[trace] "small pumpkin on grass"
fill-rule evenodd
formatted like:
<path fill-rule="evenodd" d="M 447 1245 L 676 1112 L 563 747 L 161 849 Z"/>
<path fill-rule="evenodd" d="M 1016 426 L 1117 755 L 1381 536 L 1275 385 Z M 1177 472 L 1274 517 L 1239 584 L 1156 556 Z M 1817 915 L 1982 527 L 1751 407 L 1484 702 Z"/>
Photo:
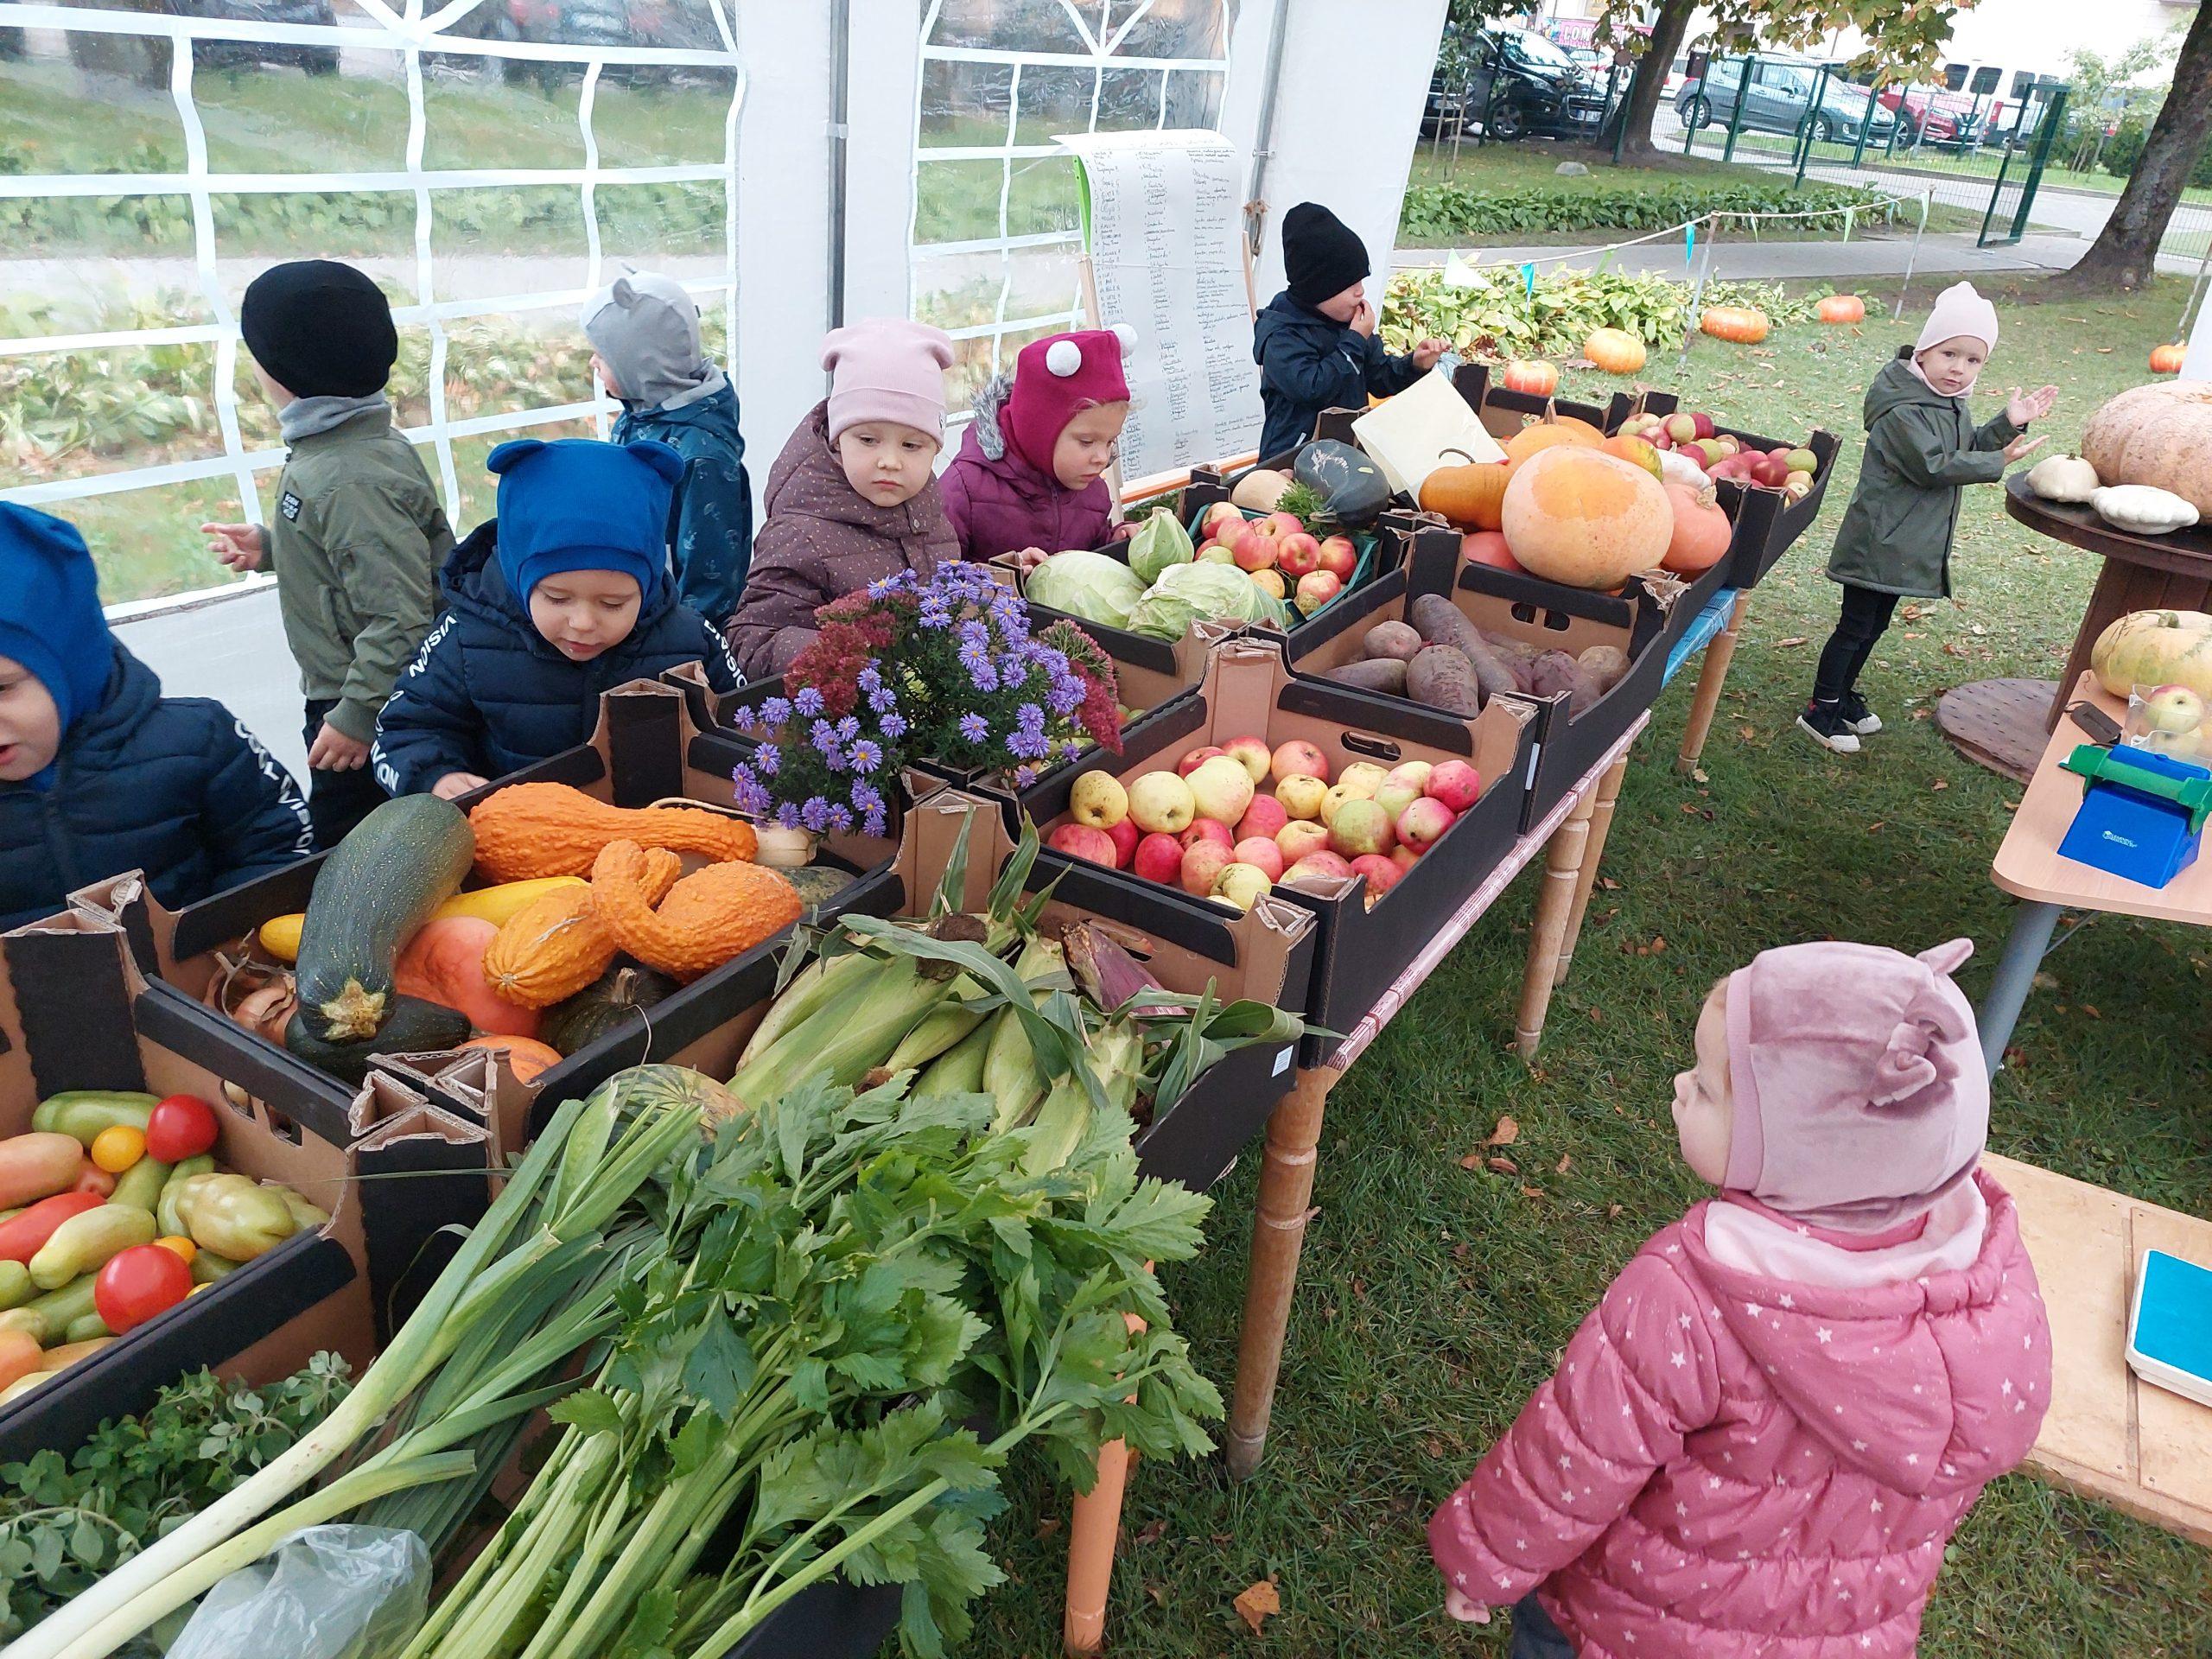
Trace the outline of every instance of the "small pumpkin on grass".
<path fill-rule="evenodd" d="M 1707 335 L 1732 343 L 1758 344 L 1767 339 L 1770 326 L 1767 315 L 1755 307 L 1717 306 L 1706 308 L 1700 315 L 1700 327 Z"/>
<path fill-rule="evenodd" d="M 757 853 L 757 836 L 751 824 L 702 807 L 658 806 L 641 809 L 617 809 L 565 784 L 532 783 L 503 788 L 474 806 L 469 816 L 478 867 L 500 882 L 589 874 L 600 850 L 618 838 L 681 853 L 699 853 L 717 862 L 751 861 Z"/>
<path fill-rule="evenodd" d="M 2183 347 L 2178 345 L 2169 343 L 2154 347 L 2149 356 L 2149 369 L 2155 374 L 2178 374 L 2183 367 L 2185 355 Z"/>
<path fill-rule="evenodd" d="M 1611 327 L 1602 327 L 1593 330 L 1585 341 L 1584 354 L 1599 371 L 1621 376 L 1641 372 L 1647 362 L 1647 352 L 1642 339 L 1625 330 Z"/>
<path fill-rule="evenodd" d="M 1821 299 L 1817 308 L 1818 321 L 1827 324 L 1853 324 L 1862 322 L 1866 316 L 1866 308 L 1863 300 L 1854 295 L 1831 295 Z"/>
<path fill-rule="evenodd" d="M 633 842 L 616 839 L 599 853 L 592 875 L 595 910 L 620 950 L 642 963 L 688 982 L 762 943 L 798 919 L 803 908 L 795 889 L 774 870 L 742 861 L 712 864 L 677 881 L 657 907 L 648 899 L 648 864 L 645 850 Z"/>

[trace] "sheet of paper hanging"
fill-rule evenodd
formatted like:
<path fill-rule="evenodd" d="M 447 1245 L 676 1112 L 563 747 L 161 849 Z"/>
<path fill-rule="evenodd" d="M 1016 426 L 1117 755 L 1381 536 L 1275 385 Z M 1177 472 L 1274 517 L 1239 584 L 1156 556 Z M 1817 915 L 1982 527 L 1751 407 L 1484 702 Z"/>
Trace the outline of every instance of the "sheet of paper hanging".
<path fill-rule="evenodd" d="M 1262 423 L 1251 325 L 1240 255 L 1243 157 L 1220 134 L 1198 129 L 1058 136 L 1084 170 L 1087 239 L 1102 324 L 1126 323 L 1137 338 L 1126 367 L 1134 402 L 1120 448 L 1122 473 L 1133 478 L 1249 451 Z"/>

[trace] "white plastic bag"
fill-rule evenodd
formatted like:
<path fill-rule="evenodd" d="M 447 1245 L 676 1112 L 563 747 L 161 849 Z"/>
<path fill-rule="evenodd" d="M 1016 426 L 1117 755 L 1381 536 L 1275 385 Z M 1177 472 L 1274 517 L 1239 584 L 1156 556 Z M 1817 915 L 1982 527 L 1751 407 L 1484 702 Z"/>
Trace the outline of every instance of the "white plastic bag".
<path fill-rule="evenodd" d="M 166 1659 L 237 1659 L 245 1655 L 283 1656 L 283 1659 L 377 1659 L 402 1650 L 425 1621 L 431 1577 L 428 1550 L 422 1539 L 409 1530 L 327 1524 L 296 1532 L 259 1561 L 227 1575 L 212 1588 L 168 1651 Z"/>

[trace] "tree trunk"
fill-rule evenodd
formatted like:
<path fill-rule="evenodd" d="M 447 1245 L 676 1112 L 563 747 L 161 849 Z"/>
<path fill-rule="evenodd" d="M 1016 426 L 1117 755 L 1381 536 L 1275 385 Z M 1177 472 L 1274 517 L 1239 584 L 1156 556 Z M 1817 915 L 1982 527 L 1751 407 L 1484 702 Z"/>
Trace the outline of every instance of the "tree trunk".
<path fill-rule="evenodd" d="M 1616 120 L 1625 123 L 1626 135 L 1618 152 L 1623 165 L 1647 166 L 1663 159 L 1651 140 L 1651 130 L 1666 80 L 1699 0 L 1664 0 L 1643 54 L 1637 60 L 1635 75 Z"/>
<path fill-rule="evenodd" d="M 2133 289 L 2148 283 L 2155 275 L 2158 248 L 2212 128 L 2212 4 L 2199 7 L 2176 62 L 2171 85 L 2133 171 L 2094 245 L 2060 282 L 2065 286 L 2087 290 Z"/>

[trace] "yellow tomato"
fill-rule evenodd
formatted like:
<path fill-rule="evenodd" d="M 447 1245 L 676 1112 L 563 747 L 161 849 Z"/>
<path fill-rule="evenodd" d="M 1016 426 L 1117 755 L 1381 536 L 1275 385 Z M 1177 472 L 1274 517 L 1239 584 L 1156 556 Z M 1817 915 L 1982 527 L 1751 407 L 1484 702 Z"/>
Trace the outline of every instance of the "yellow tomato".
<path fill-rule="evenodd" d="M 192 1262 L 199 1247 L 192 1238 L 180 1235 L 171 1235 L 157 1238 L 155 1242 L 158 1246 L 169 1249 L 188 1264 Z"/>
<path fill-rule="evenodd" d="M 97 1167 L 111 1174 L 121 1173 L 137 1164 L 145 1154 L 145 1135 L 142 1129 L 118 1123 L 100 1131 L 91 1144 L 90 1157 Z"/>

